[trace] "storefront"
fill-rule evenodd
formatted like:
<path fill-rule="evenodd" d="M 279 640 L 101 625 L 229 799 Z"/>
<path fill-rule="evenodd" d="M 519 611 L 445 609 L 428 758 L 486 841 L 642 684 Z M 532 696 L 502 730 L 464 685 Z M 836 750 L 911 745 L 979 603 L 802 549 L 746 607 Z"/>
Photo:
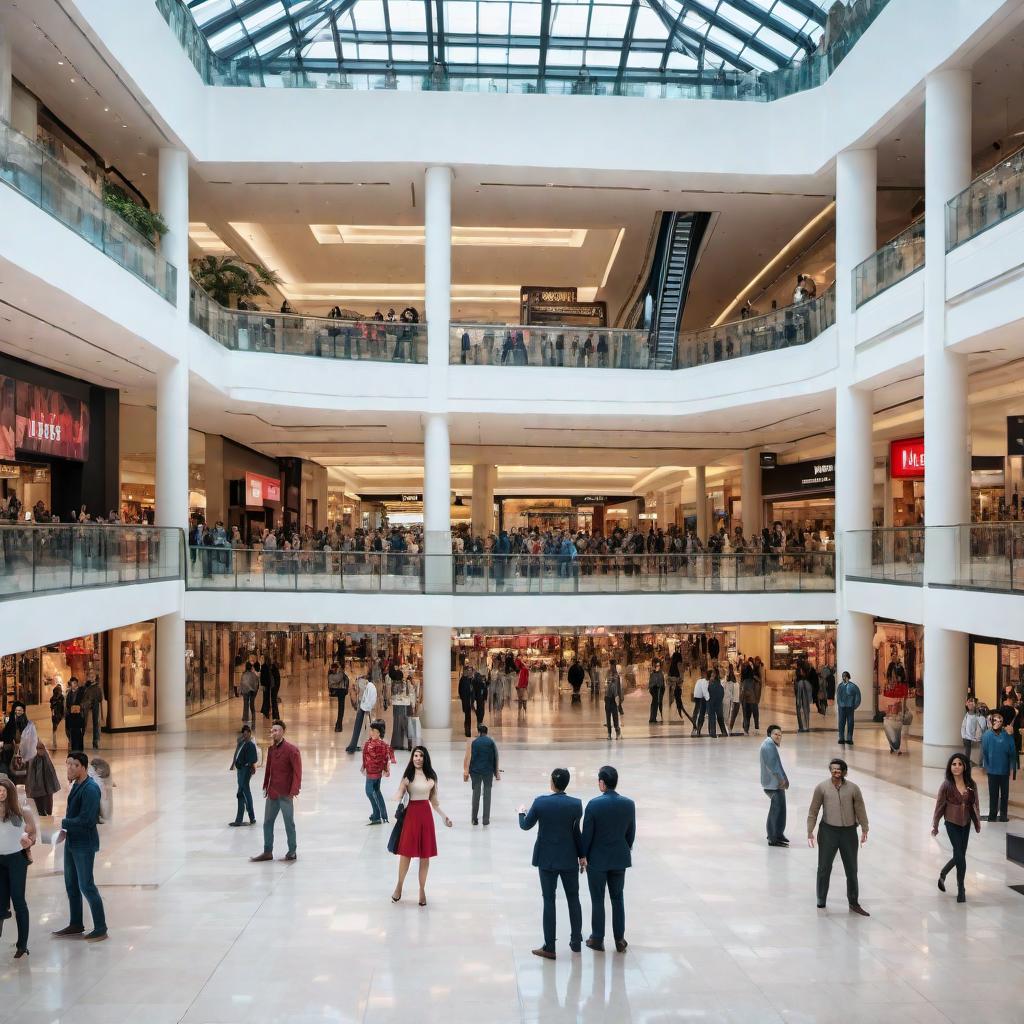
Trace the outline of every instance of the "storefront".
<path fill-rule="evenodd" d="M 994 638 L 971 635 L 969 639 L 969 660 L 970 692 L 990 709 L 998 705 L 998 696 L 1005 685 L 1012 685 L 1020 690 L 1024 683 L 1024 643 Z"/>
<path fill-rule="evenodd" d="M 875 712 L 888 715 L 893 713 L 895 704 L 907 702 L 917 709 L 923 708 L 924 644 L 923 626 L 876 618 L 872 645 L 874 651 L 872 688 L 874 696 L 873 707 Z"/>
<path fill-rule="evenodd" d="M 819 533 L 824 532 L 830 537 L 834 535 L 835 510 L 835 469 L 834 456 L 820 459 L 779 465 L 761 469 L 762 493 L 766 513 L 763 520 L 767 526 L 779 520 L 788 533 L 799 529 Z"/>
<path fill-rule="evenodd" d="M 770 654 L 767 667 L 772 672 L 792 673 L 798 661 L 807 661 L 818 669 L 826 665 L 834 666 L 836 661 L 836 630 L 834 625 L 818 623 L 800 623 L 796 624 L 775 624 L 770 627 Z"/>
<path fill-rule="evenodd" d="M 143 622 L 99 634 L 92 634 L 0 658 L 0 702 L 5 713 L 16 699 L 28 705 L 30 717 L 37 722 L 47 722 L 50 716 L 49 702 L 57 683 L 66 694 L 72 675 L 84 684 L 88 671 L 93 671 L 103 686 L 107 714 L 101 726 L 106 733 L 155 728 L 156 723 L 155 622 Z"/>
<path fill-rule="evenodd" d="M 117 446 L 118 442 L 118 391 L 95 386 L 6 356 L 0 356 L 0 509 L 5 518 L 31 519 L 34 508 L 68 521 L 84 506 L 90 513 L 106 515 L 119 507 Z"/>
<path fill-rule="evenodd" d="M 511 531 L 520 529 L 557 532 L 566 531 L 574 534 L 583 531 L 608 535 L 617 528 L 627 529 L 636 526 L 643 517 L 644 500 L 634 495 L 591 495 L 562 497 L 540 496 L 498 496 L 496 498 L 499 512 L 498 528 Z"/>

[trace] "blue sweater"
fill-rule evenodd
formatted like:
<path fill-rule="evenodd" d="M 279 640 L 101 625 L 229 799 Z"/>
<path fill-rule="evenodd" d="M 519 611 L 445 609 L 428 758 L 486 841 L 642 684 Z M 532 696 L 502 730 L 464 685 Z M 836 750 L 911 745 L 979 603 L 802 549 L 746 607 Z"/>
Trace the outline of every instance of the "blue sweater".
<path fill-rule="evenodd" d="M 993 775 L 1009 775 L 1016 762 L 1016 755 L 1013 737 L 1004 730 L 997 732 L 989 728 L 984 734 L 981 741 L 982 749 L 982 765 L 986 772 Z"/>

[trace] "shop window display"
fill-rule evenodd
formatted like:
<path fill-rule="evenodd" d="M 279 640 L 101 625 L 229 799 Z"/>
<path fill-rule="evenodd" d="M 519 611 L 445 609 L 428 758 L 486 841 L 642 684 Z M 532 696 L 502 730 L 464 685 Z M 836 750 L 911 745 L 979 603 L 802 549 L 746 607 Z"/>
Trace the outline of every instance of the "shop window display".
<path fill-rule="evenodd" d="M 100 680 L 106 680 L 103 668 L 103 647 L 100 634 L 92 634 L 43 647 L 5 656 L 0 661 L 0 704 L 5 713 L 15 700 L 20 700 L 30 708 L 48 705 L 55 685 L 60 684 L 62 691 L 66 692 L 69 679 L 73 675 L 84 682 L 88 670 L 92 669 Z"/>
<path fill-rule="evenodd" d="M 827 625 L 796 624 L 790 625 L 772 626 L 770 644 L 770 669 L 776 671 L 790 671 L 794 669 L 798 660 L 805 659 L 818 668 L 826 665 L 834 666 L 836 658 L 836 632 L 834 627 Z"/>
<path fill-rule="evenodd" d="M 111 671 L 107 694 L 109 707 L 108 727 L 114 730 L 155 727 L 156 721 L 155 694 L 155 625 L 152 621 L 109 631 Z"/>

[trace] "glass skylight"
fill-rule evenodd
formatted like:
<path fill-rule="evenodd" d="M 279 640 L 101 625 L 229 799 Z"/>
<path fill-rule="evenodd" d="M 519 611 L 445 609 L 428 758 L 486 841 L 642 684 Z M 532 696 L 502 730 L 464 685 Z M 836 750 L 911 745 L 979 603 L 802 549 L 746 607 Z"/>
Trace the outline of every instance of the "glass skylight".
<path fill-rule="evenodd" d="M 789 66 L 816 50 L 833 0 L 185 0 L 215 55 L 268 72 L 301 71 L 384 74 L 389 73 L 471 77 L 504 76 L 540 82 L 548 78 L 621 82 L 701 79 L 722 72 L 768 71 Z"/>

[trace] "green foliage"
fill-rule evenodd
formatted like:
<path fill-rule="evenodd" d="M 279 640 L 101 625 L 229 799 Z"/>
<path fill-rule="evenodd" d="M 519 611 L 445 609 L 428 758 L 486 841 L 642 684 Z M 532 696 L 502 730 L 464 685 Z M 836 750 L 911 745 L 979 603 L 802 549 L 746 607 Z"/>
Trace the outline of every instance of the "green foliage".
<path fill-rule="evenodd" d="M 110 183 L 103 183 L 103 200 L 105 205 L 148 239 L 153 241 L 167 233 L 168 228 L 161 215 L 138 203 L 121 187 Z"/>
<path fill-rule="evenodd" d="M 225 255 L 206 255 L 193 260 L 191 267 L 192 278 L 216 301 L 225 306 L 230 306 L 232 298 L 249 298 L 268 295 L 264 285 L 277 285 L 282 282 L 278 274 L 257 263 L 248 263 L 233 253 Z"/>

